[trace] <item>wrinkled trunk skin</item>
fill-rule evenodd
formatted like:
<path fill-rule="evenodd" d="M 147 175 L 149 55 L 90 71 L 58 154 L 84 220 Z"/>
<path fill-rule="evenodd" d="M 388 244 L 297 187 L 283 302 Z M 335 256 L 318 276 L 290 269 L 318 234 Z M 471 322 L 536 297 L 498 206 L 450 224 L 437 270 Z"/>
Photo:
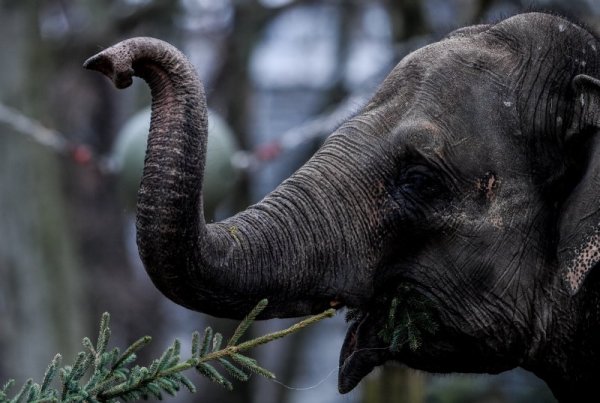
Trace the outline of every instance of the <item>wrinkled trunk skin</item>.
<path fill-rule="evenodd" d="M 262 318 L 283 317 L 311 314 L 331 306 L 356 303 L 372 293 L 368 274 L 377 262 L 373 253 L 368 255 L 363 251 L 374 250 L 380 242 L 373 229 L 377 221 L 374 192 L 363 186 L 369 183 L 359 169 L 366 159 L 375 160 L 372 146 L 367 146 L 360 135 L 349 136 L 355 128 L 342 128 L 343 135 L 333 135 L 327 144 L 302 168 L 260 203 L 223 222 L 206 225 L 202 212 L 202 182 L 207 140 L 206 104 L 202 86 L 193 67 L 183 54 L 167 43 L 152 38 L 135 38 L 117 44 L 86 61 L 84 67 L 105 73 L 119 89 L 130 86 L 133 75 L 141 77 L 149 84 L 152 94 L 152 118 L 144 171 L 138 196 L 137 233 L 140 255 L 149 274 L 157 287 L 172 300 L 189 308 L 218 316 L 237 318 L 243 316 L 259 299 L 268 298 L 270 303 Z"/>

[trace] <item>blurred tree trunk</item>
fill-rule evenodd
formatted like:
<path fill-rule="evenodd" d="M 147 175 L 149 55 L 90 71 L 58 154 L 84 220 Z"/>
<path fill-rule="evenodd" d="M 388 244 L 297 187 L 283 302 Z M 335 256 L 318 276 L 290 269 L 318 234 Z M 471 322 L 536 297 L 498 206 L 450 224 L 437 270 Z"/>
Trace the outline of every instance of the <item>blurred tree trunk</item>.
<path fill-rule="evenodd" d="M 3 126 L 0 130 L 0 281 L 0 309 L 3 320 L 0 330 L 2 365 L 13 363 L 12 367 L 1 367 L 1 378 L 13 377 L 22 382 L 27 377 L 40 377 L 55 353 L 61 351 L 67 360 L 73 359 L 82 334 L 82 308 L 80 302 L 80 277 L 66 214 L 59 163 L 56 155 Z M 28 6 L 21 15 L 20 33 L 24 39 L 25 52 L 19 67 L 25 74 L 22 97 L 29 101 L 21 105 L 29 114 L 44 119 L 44 87 L 47 83 L 46 70 L 50 61 L 40 45 L 37 18 L 37 2 L 28 2 Z"/>
<path fill-rule="evenodd" d="M 20 134 L 3 132 L 0 139 L 0 227 L 2 231 L 0 246 L 0 290 L 3 319 L 0 338 L 7 344 L 0 346 L 3 364 L 18 363 L 18 367 L 1 368 L 1 378 L 15 377 L 21 382 L 28 377 L 40 377 L 55 353 L 62 352 L 66 360 L 72 360 L 79 345 L 82 332 L 79 275 L 68 226 L 65 222 L 64 201 L 61 194 L 61 183 L 56 157 L 37 145 L 23 139 Z"/>
<path fill-rule="evenodd" d="M 364 379 L 362 403 L 420 403 L 424 402 L 425 392 L 425 374 L 402 367 L 386 365 L 377 373 L 373 376 Z"/>

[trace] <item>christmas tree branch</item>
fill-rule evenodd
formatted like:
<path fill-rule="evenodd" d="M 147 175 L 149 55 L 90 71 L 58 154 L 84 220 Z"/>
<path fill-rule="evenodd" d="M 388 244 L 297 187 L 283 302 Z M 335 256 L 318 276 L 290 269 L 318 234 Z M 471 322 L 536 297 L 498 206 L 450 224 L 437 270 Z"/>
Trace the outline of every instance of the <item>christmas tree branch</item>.
<path fill-rule="evenodd" d="M 272 379 L 275 375 L 261 366 L 253 359 L 241 353 L 250 349 L 284 337 L 335 314 L 335 310 L 331 309 L 318 315 L 312 316 L 280 331 L 275 332 L 237 344 L 266 305 L 268 301 L 262 300 L 239 325 L 225 347 L 221 348 L 223 338 L 220 333 L 214 333 L 210 327 L 205 329 L 203 338 L 197 331 L 192 336 L 191 357 L 184 361 L 180 360 L 180 343 L 177 339 L 159 358 L 152 361 L 150 367 L 135 365 L 136 352 L 151 342 L 150 336 L 142 337 L 132 344 L 121 354 L 118 348 L 107 350 L 110 334 L 109 322 L 110 316 L 106 313 L 102 316 L 98 338 L 95 347 L 88 338 L 84 338 L 83 343 L 85 351 L 79 353 L 73 365 L 60 368 L 61 356 L 57 354 L 46 371 L 41 386 L 29 379 L 14 397 L 8 398 L 8 391 L 15 383 L 11 380 L 0 389 L 0 403 L 41 402 L 101 402 L 132 401 L 154 397 L 161 399 L 163 392 L 174 396 L 183 385 L 193 394 L 196 390 L 194 385 L 182 372 L 192 369 L 230 390 L 233 386 L 210 362 L 217 362 L 232 377 L 240 381 L 247 381 L 252 372 Z M 58 388 L 52 387 L 58 372 L 62 385 Z M 87 382 L 82 381 L 87 377 Z"/>

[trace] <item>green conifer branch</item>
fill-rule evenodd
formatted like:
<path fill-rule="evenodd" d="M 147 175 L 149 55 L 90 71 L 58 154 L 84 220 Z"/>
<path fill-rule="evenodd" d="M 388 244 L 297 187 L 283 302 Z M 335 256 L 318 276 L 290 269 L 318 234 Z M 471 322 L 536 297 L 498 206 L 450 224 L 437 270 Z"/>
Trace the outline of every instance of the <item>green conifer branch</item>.
<path fill-rule="evenodd" d="M 379 337 L 389 345 L 390 350 L 396 352 L 400 350 L 403 346 L 407 345 L 410 350 L 415 351 L 421 346 L 423 334 L 427 334 L 431 335 L 435 334 L 438 328 L 437 322 L 433 318 L 431 314 L 433 307 L 430 302 L 421 296 L 415 293 L 407 286 L 401 284 L 396 291 L 395 295 L 389 303 L 389 309 L 384 327 L 378 332 Z"/>
<path fill-rule="evenodd" d="M 267 301 L 263 300 L 249 313 L 236 329 L 225 347 L 221 348 L 223 338 L 220 333 L 214 333 L 211 328 L 206 328 L 202 338 L 197 331 L 192 334 L 191 357 L 183 362 L 180 357 L 181 343 L 177 340 L 157 359 L 153 360 L 149 368 L 137 365 L 133 366 L 137 352 L 152 341 L 149 336 L 142 337 L 129 346 L 122 354 L 118 348 L 107 351 L 111 332 L 109 327 L 110 317 L 108 313 L 102 315 L 97 342 L 95 347 L 89 338 L 84 338 L 82 343 L 85 350 L 78 354 L 73 365 L 61 367 L 61 355 L 56 355 L 48 367 L 40 385 L 29 379 L 13 398 L 9 398 L 8 390 L 14 386 L 14 380 L 9 380 L 0 390 L 0 403 L 85 402 L 102 402 L 131 401 L 153 397 L 162 399 L 162 392 L 174 396 L 183 386 L 193 393 L 197 390 L 194 385 L 182 372 L 192 369 L 228 389 L 233 389 L 233 384 L 208 362 L 218 362 L 232 378 L 246 382 L 252 372 L 268 378 L 275 378 L 274 374 L 259 365 L 257 361 L 240 353 L 255 347 L 284 337 L 335 314 L 335 310 L 331 309 L 301 321 L 285 329 L 237 344 L 257 317 L 267 307 Z M 57 373 L 60 379 L 60 388 L 52 387 L 56 383 Z"/>
<path fill-rule="evenodd" d="M 249 327 L 254 321 L 259 314 L 265 309 L 268 303 L 266 299 L 260 301 L 245 318 L 240 323 L 234 332 L 228 343 L 228 346 L 234 346 L 238 341 L 245 333 Z"/>

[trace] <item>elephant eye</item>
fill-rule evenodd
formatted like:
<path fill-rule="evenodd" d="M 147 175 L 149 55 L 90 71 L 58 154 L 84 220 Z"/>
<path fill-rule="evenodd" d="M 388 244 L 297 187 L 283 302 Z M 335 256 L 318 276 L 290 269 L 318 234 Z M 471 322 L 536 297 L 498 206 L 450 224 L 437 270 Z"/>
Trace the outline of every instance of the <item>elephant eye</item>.
<path fill-rule="evenodd" d="M 449 199 L 451 195 L 444 183 L 442 179 L 442 175 L 436 169 L 424 164 L 414 164 L 416 165 L 405 166 L 396 179 L 394 188 L 390 193 L 396 204 L 401 215 L 399 217 L 402 221 L 414 219 L 419 222 L 419 228 L 424 229 L 424 220 L 428 215 L 427 211 L 437 211 L 445 208 L 448 204 Z"/>
<path fill-rule="evenodd" d="M 402 176 L 401 181 L 401 192 L 415 194 L 422 196 L 432 193 L 435 193 L 439 188 L 439 183 L 434 177 L 430 169 L 424 166 L 420 165 L 407 169 Z"/>

